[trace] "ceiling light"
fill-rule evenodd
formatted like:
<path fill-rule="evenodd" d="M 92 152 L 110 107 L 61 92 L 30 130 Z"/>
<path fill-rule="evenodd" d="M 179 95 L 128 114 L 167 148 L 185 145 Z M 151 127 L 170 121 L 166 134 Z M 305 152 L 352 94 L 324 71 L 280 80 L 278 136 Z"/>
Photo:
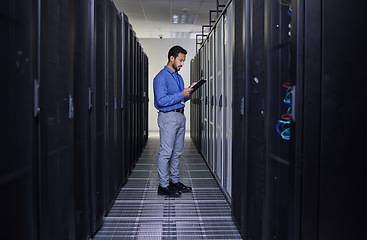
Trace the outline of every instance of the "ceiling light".
<path fill-rule="evenodd" d="M 186 39 L 190 38 L 191 33 L 189 32 L 171 32 L 171 38 L 182 38 Z"/>
<path fill-rule="evenodd" d="M 172 23 L 174 24 L 178 24 L 179 22 L 179 16 L 175 14 L 173 14 L 172 17 Z"/>
<path fill-rule="evenodd" d="M 177 14 L 173 14 L 172 17 L 172 23 L 175 24 L 194 24 L 194 23 L 196 19 L 196 15 L 188 14 L 183 14 L 181 15 Z"/>

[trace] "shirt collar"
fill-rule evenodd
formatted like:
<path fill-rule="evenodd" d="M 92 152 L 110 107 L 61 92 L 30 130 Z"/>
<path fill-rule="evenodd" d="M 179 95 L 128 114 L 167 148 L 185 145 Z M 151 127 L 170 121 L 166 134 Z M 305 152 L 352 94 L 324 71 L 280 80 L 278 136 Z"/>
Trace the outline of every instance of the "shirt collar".
<path fill-rule="evenodd" d="M 165 68 L 169 73 L 173 74 L 177 74 L 177 72 L 175 72 L 167 66 L 165 65 L 164 69 Z"/>

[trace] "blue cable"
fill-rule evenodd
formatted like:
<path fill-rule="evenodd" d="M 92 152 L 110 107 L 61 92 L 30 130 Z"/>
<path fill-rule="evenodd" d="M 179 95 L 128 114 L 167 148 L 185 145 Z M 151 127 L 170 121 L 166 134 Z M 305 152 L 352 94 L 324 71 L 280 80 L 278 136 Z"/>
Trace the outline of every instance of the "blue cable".
<path fill-rule="evenodd" d="M 280 136 L 285 140 L 290 140 L 290 127 L 284 125 L 290 125 L 291 121 L 289 120 L 290 118 L 291 107 L 288 107 L 287 112 L 287 114 L 283 114 L 281 119 L 286 119 L 286 121 L 284 120 L 278 120 L 278 124 L 276 125 L 276 129 Z M 284 101 L 284 103 L 291 105 L 291 96 L 292 92 L 290 87 L 285 86 L 285 84 L 283 84 L 283 86 L 288 88 L 286 92 L 286 96 L 283 101 Z M 281 125 L 282 125 L 281 127 L 282 129 L 280 131 L 279 127 Z M 288 11 L 290 12 L 290 8 Z M 283 117 L 284 115 L 284 118 Z"/>
<path fill-rule="evenodd" d="M 292 16 L 292 13 L 290 9 L 289 8 L 287 12 L 289 16 Z"/>
<path fill-rule="evenodd" d="M 286 98 L 285 96 L 284 102 L 288 104 L 291 104 L 291 95 L 290 97 L 291 93 L 292 93 L 290 88 L 288 88 L 286 94 Z"/>
<path fill-rule="evenodd" d="M 284 140 L 290 140 L 290 127 L 288 127 L 284 128 L 284 125 L 290 124 L 290 121 L 288 121 L 278 120 L 278 125 L 277 123 L 276 129 L 277 131 Z M 285 130 L 281 131 L 279 129 L 279 125 L 281 125 L 282 123 L 282 128 Z"/>
<path fill-rule="evenodd" d="M 285 140 L 290 140 L 290 128 L 291 127 L 287 128 L 281 133 L 281 137 Z"/>

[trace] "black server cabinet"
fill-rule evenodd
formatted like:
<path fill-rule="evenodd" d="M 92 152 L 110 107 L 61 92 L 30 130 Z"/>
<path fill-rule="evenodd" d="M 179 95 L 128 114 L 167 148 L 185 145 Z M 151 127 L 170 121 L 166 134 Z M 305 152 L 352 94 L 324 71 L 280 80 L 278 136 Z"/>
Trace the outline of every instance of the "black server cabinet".
<path fill-rule="evenodd" d="M 243 147 L 245 144 L 245 131 L 244 104 L 245 81 L 244 78 L 245 77 L 244 58 L 246 55 L 243 44 L 244 40 L 244 26 L 245 22 L 243 21 L 244 15 L 243 9 L 245 3 L 241 0 L 234 0 L 233 3 L 233 26 L 234 32 L 233 45 L 235 50 L 233 56 L 234 57 L 233 64 L 233 106 L 232 119 L 234 132 L 233 130 L 232 160 L 233 158 L 232 169 L 232 212 L 241 233 L 245 232 L 244 206 L 246 205 L 245 200 L 245 195 L 244 174 L 244 164 L 245 148 Z"/>
<path fill-rule="evenodd" d="M 139 66 L 140 78 L 138 86 L 139 86 L 139 111 L 141 119 L 139 128 L 140 128 L 139 132 L 140 136 L 139 135 L 140 143 L 139 156 L 141 155 L 144 144 L 144 123 L 145 119 L 144 110 L 144 87 L 145 83 L 144 78 L 144 63 L 143 58 L 144 60 L 143 50 L 141 44 L 139 44 L 140 51 L 139 55 L 140 57 Z"/>
<path fill-rule="evenodd" d="M 140 59 L 139 63 L 140 69 L 139 68 L 140 74 L 140 78 L 138 86 L 139 86 L 139 111 L 141 116 L 140 125 L 139 129 L 140 128 L 139 132 L 140 134 L 139 139 L 140 137 L 140 143 L 139 156 L 141 155 L 144 145 L 144 123 L 145 119 L 144 108 L 144 91 L 145 85 L 144 72 L 144 53 L 141 44 L 139 44 L 140 48 Z"/>
<path fill-rule="evenodd" d="M 107 17 L 106 21 L 107 31 L 107 79 L 106 85 L 107 115 L 107 145 L 106 160 L 107 164 L 106 168 L 107 176 L 106 182 L 107 180 L 107 213 L 112 206 L 117 187 L 116 184 L 116 169 L 115 148 L 114 150 L 115 142 L 115 106 L 115 98 L 116 72 L 117 74 L 116 67 L 116 17 L 117 11 L 114 6 L 112 2 L 107 2 Z"/>
<path fill-rule="evenodd" d="M 133 144 L 132 139 L 133 141 L 132 120 L 132 88 L 133 68 L 134 64 L 132 60 L 133 58 L 133 32 L 131 24 L 128 24 L 128 28 L 127 29 L 128 33 L 127 50 L 128 48 L 127 57 L 127 68 L 128 66 L 127 73 L 126 86 L 125 90 L 126 92 L 125 96 L 126 100 L 125 108 L 126 110 L 125 115 L 126 123 L 125 121 L 126 131 L 126 147 L 130 151 L 126 151 L 128 166 L 129 164 L 129 173 L 130 175 L 134 166 L 133 159 Z"/>
<path fill-rule="evenodd" d="M 0 185 L 1 198 L 0 202 L 1 216 L 0 224 L 2 239 L 39 239 L 38 232 L 38 196 L 37 192 L 38 180 L 38 136 L 37 132 L 38 118 L 38 107 L 34 107 L 38 100 L 37 95 L 39 79 L 38 74 L 38 32 L 37 21 L 39 10 L 37 1 L 0 1 L 0 47 L 1 51 L 0 66 L 1 77 L 0 84 L 0 96 L 2 97 L 0 125 L 1 138 L 0 149 L 1 154 Z"/>
<path fill-rule="evenodd" d="M 106 13 L 107 5 L 105 0 L 95 0 L 95 56 L 96 60 L 95 73 L 96 74 L 94 92 L 95 120 L 95 142 L 96 146 L 95 175 L 95 196 L 92 196 L 96 199 L 95 212 L 95 226 L 98 228 L 102 224 L 104 216 L 106 212 L 107 201 L 106 182 L 107 173 L 106 162 L 106 135 L 107 130 L 106 128 L 107 124 L 106 95 L 106 79 L 107 69 L 106 62 L 107 58 L 106 45 Z"/>
<path fill-rule="evenodd" d="M 245 111 L 245 132 L 246 136 L 245 149 L 245 169 L 246 201 L 247 203 L 245 213 L 246 213 L 245 220 L 246 229 L 245 236 L 250 239 L 261 239 L 263 215 L 263 206 L 265 186 L 264 181 L 265 176 L 264 131 L 264 88 L 266 79 L 264 65 L 264 0 L 250 0 L 244 5 L 245 21 L 248 26 L 244 28 L 245 34 L 244 43 L 246 55 L 245 64 L 246 71 Z"/>
<path fill-rule="evenodd" d="M 117 33 L 116 46 L 116 86 L 115 109 L 116 115 L 115 130 L 115 139 L 116 137 L 115 144 L 116 168 L 116 182 L 118 191 L 126 181 L 124 172 L 125 170 L 123 153 L 124 149 L 123 144 L 123 124 L 122 101 L 122 95 L 123 73 L 123 34 L 122 36 L 123 26 L 122 17 L 120 13 L 117 13 L 116 17 L 116 29 Z"/>
<path fill-rule="evenodd" d="M 135 93 L 135 108 L 136 112 L 135 116 L 136 128 L 136 139 L 137 155 L 136 159 L 138 159 L 139 154 L 141 146 L 141 133 L 140 135 L 141 129 L 141 124 L 143 120 L 142 118 L 141 111 L 141 96 L 142 98 L 141 91 L 142 84 L 141 73 L 141 47 L 137 37 L 136 50 L 136 72 Z"/>
<path fill-rule="evenodd" d="M 129 81 L 130 81 L 130 107 L 129 111 L 130 123 L 130 128 L 131 146 L 130 144 L 131 150 L 131 154 L 130 158 L 132 168 L 136 167 L 135 166 L 135 152 L 136 148 L 135 139 L 135 122 L 134 112 L 135 100 L 134 87 L 136 71 L 135 70 L 135 60 L 134 60 L 136 55 L 135 52 L 135 33 L 131 28 L 130 43 L 131 54 L 130 57 L 131 64 L 130 68 L 131 74 Z"/>
<path fill-rule="evenodd" d="M 130 151 L 128 151 L 129 153 L 129 160 L 130 166 L 129 168 L 131 172 L 135 165 L 134 160 L 135 149 L 134 146 L 135 146 L 134 141 L 134 127 L 133 108 L 134 104 L 133 103 L 134 98 L 133 100 L 134 95 L 133 94 L 134 72 L 134 65 L 135 67 L 134 58 L 134 32 L 131 25 L 129 25 L 130 31 L 129 36 L 130 34 L 129 49 L 130 49 L 129 54 L 129 69 L 128 90 L 128 125 L 127 123 L 129 133 L 128 136 L 128 143 Z"/>
<path fill-rule="evenodd" d="M 131 92 L 132 90 L 132 111 L 131 116 L 132 126 L 132 130 L 133 156 L 133 160 L 134 166 L 135 168 L 137 158 L 138 146 L 138 133 L 137 135 L 138 124 L 137 103 L 137 91 L 138 73 L 137 68 L 138 70 L 138 65 L 137 67 L 138 62 L 137 57 L 138 59 L 138 43 L 136 35 L 136 33 L 134 30 L 133 35 L 133 66 L 132 71 L 133 69 L 132 87 Z"/>
<path fill-rule="evenodd" d="M 197 92 L 196 92 L 192 94 L 192 97 L 190 103 L 190 135 L 193 142 L 197 149 L 199 149 L 197 138 L 198 138 L 197 132 L 198 132 L 197 126 L 197 122 L 201 119 L 198 118 L 197 111 L 196 99 L 197 99 L 199 93 Z M 190 62 L 190 70 L 191 68 L 190 76 L 191 82 L 197 82 L 197 69 L 198 59 L 198 55 L 196 55 Z"/>
<path fill-rule="evenodd" d="M 145 57 L 144 52 L 142 46 L 141 48 L 141 59 L 140 63 L 141 69 L 141 75 L 140 86 L 141 84 L 140 91 L 140 111 L 142 119 L 141 118 L 140 129 L 141 127 L 140 131 L 141 137 L 140 135 L 141 142 L 140 155 L 139 153 L 140 156 L 144 148 L 145 142 L 145 121 L 147 117 L 145 114 L 145 98 L 146 94 L 145 87 L 146 83 L 145 78 Z"/>
<path fill-rule="evenodd" d="M 251 239 L 270 239 L 277 238 L 286 239 L 289 221 L 288 200 L 289 196 L 288 189 L 290 185 L 288 177 L 290 170 L 289 166 L 290 110 L 290 46 L 289 25 L 291 20 L 289 4 L 282 1 L 248 1 L 234 1 L 234 58 L 233 69 L 234 73 L 233 86 L 233 176 L 232 203 L 233 213 L 243 237 Z"/>
<path fill-rule="evenodd" d="M 367 50 L 366 46 L 367 38 L 364 29 L 366 23 L 365 12 L 367 5 L 366 1 L 356 1 L 346 7 L 344 1 L 323 1 L 322 10 L 322 29 L 321 60 L 321 96 L 320 147 L 320 165 L 319 232 L 319 239 L 359 239 L 365 237 L 366 215 L 366 174 L 364 170 L 367 166 L 365 155 L 365 139 L 367 135 L 367 128 L 365 124 L 367 120 L 367 115 L 362 112 L 367 108 L 367 99 L 365 93 L 367 89 L 367 75 L 365 67 L 367 63 Z M 331 234 L 329 229 L 338 229 Z M 339 27 L 335 30 L 335 25 Z"/>
<path fill-rule="evenodd" d="M 89 194 L 95 191 L 94 186 L 94 178 L 90 177 L 94 168 L 94 152 L 92 150 L 93 141 L 94 141 L 92 128 L 93 126 L 93 120 L 91 96 L 94 78 L 93 71 L 92 52 L 93 48 L 91 44 L 94 32 L 92 18 L 92 3 L 88 0 L 75 2 L 75 31 L 74 76 L 75 102 L 74 106 L 75 118 L 74 117 L 75 125 L 74 133 L 75 147 L 74 169 L 75 175 L 75 219 L 76 239 L 83 239 L 91 233 L 91 214 L 92 202 L 94 203 Z"/>
<path fill-rule="evenodd" d="M 149 127 L 148 121 L 149 117 L 149 61 L 146 53 L 144 53 L 144 57 L 145 67 L 144 69 L 145 73 L 145 142 L 144 146 L 145 145 L 148 139 Z"/>
<path fill-rule="evenodd" d="M 367 39 L 364 32 L 366 1 L 354 1 L 349 4 L 339 0 L 334 1 L 326 0 L 323 1 L 299 1 L 292 5 L 294 18 L 300 21 L 292 21 L 293 59 L 295 64 L 294 79 L 294 84 L 296 88 L 295 105 L 295 153 L 293 157 L 297 164 L 295 169 L 296 181 L 294 193 L 295 210 L 299 210 L 293 216 L 295 224 L 293 235 L 299 239 L 361 239 L 365 238 L 366 214 L 366 184 L 365 139 L 367 132 L 365 125 L 367 118 L 363 111 L 367 108 L 367 100 L 365 93 L 367 86 L 367 75 L 365 70 L 367 50 L 365 46 Z"/>
<path fill-rule="evenodd" d="M 96 14 L 97 0 L 91 0 L 90 3 L 90 29 L 91 27 L 90 35 L 91 33 L 90 42 L 90 76 L 89 74 L 90 87 L 88 90 L 88 108 L 91 113 L 91 117 L 89 119 L 89 125 L 90 137 L 89 141 L 90 167 L 89 165 L 90 173 L 89 178 L 90 180 L 89 185 L 89 189 L 90 223 L 90 235 L 94 234 L 100 226 L 97 222 L 102 223 L 98 220 L 97 213 L 97 170 L 97 158 L 96 123 L 96 90 L 96 45 L 96 31 L 97 21 Z"/>
<path fill-rule="evenodd" d="M 130 68 L 130 25 L 127 17 L 124 13 L 123 17 L 124 31 L 124 41 L 123 46 L 124 50 L 123 63 L 124 75 L 123 73 L 124 78 L 123 85 L 123 99 L 122 103 L 123 113 L 123 129 L 124 133 L 123 142 L 124 149 L 127 149 L 124 152 L 124 161 L 126 178 L 130 174 L 132 169 L 130 165 L 130 144 L 129 111 L 129 90 Z"/>
<path fill-rule="evenodd" d="M 194 128 L 195 128 L 193 124 L 196 119 L 196 116 L 194 116 L 195 111 L 193 109 L 193 105 L 191 101 L 190 105 L 190 124 L 191 128 L 190 131 L 190 135 L 193 141 L 195 146 L 196 146 L 196 142 L 194 134 L 195 130 Z M 194 75 L 195 69 L 194 71 L 193 66 L 195 61 L 196 55 L 190 62 L 190 70 L 191 68 L 190 75 L 190 80 L 193 81 L 194 79 Z M 195 92 L 192 96 L 191 100 L 192 101 L 195 95 Z"/>
<path fill-rule="evenodd" d="M 195 146 L 200 153 L 204 150 L 202 149 L 201 148 L 201 139 L 202 137 L 200 136 L 202 125 L 202 109 L 201 103 L 203 96 L 203 92 L 201 88 L 194 93 L 193 92 L 192 98 L 190 102 L 191 117 L 190 122 L 191 130 L 190 134 Z M 190 63 L 191 69 L 191 82 L 198 82 L 200 79 L 199 73 L 200 71 L 200 53 L 202 50 L 202 48 L 200 48 L 198 53 Z"/>
<path fill-rule="evenodd" d="M 264 1 L 257 1 L 249 0 L 247 1 L 234 1 L 234 31 L 235 35 L 234 46 L 234 55 L 233 68 L 234 72 L 233 87 L 233 99 L 234 103 L 233 118 L 233 156 L 232 199 L 233 213 L 241 233 L 245 238 L 254 239 L 261 239 L 262 235 L 264 194 L 265 188 L 265 146 L 264 142 L 265 132 L 264 126 L 265 90 L 265 84 L 269 80 L 265 74 L 264 57 Z"/>
<path fill-rule="evenodd" d="M 195 146 L 196 146 L 196 139 L 194 133 L 195 135 L 195 127 L 193 123 L 196 121 L 195 111 L 193 109 L 193 105 L 192 100 L 193 100 L 195 96 L 195 92 L 192 96 L 190 104 L 190 133 L 191 139 L 192 139 Z M 190 78 L 192 82 L 194 79 L 195 71 L 193 67 L 195 61 L 196 55 L 190 62 L 190 70 L 191 68 L 190 74 Z"/>
<path fill-rule="evenodd" d="M 137 82 L 138 76 L 137 68 L 138 70 L 137 61 L 137 54 L 138 48 L 137 50 L 138 44 L 137 39 L 135 31 L 133 31 L 132 38 L 132 54 L 133 52 L 132 59 L 133 65 L 132 70 L 132 72 L 133 70 L 131 82 L 132 81 L 131 85 L 132 103 L 131 117 L 132 129 L 132 139 L 133 147 L 132 145 L 133 153 L 132 159 L 133 163 L 134 168 L 135 167 L 137 158 L 138 147 L 137 136 L 137 126 L 138 122 L 137 113 Z"/>
<path fill-rule="evenodd" d="M 121 56 L 119 60 L 121 65 L 120 75 L 118 76 L 121 80 L 119 87 L 121 91 L 120 96 L 121 120 L 121 143 L 120 148 L 121 146 L 122 169 L 121 174 L 122 184 L 125 184 L 127 182 L 128 172 L 128 167 L 126 155 L 126 138 L 125 117 L 126 113 L 125 104 L 126 103 L 125 96 L 125 85 L 127 77 L 126 76 L 127 69 L 126 58 L 127 53 L 126 48 L 127 41 L 126 37 L 126 31 L 127 25 L 126 20 L 126 16 L 124 13 L 120 13 L 120 28 L 121 46 L 117 46 L 121 52 Z"/>
<path fill-rule="evenodd" d="M 41 126 L 40 133 L 40 184 L 40 239 L 70 239 L 74 237 L 75 233 L 75 213 L 74 190 L 74 89 L 74 24 L 75 22 L 74 1 L 46 1 L 41 1 L 41 56 L 40 101 L 40 122 Z"/>
<path fill-rule="evenodd" d="M 197 119 L 195 124 L 196 126 L 195 132 L 196 144 L 198 150 L 202 152 L 204 151 L 202 144 L 202 138 L 204 138 L 205 137 L 200 134 L 203 132 L 204 124 L 203 122 L 204 118 L 204 113 L 203 104 L 202 104 L 204 100 L 204 89 L 200 88 L 197 93 L 194 103 L 196 106 L 195 110 L 196 112 L 195 114 Z M 200 51 L 195 62 L 196 62 L 194 68 L 196 69 L 195 72 L 196 72 L 194 78 L 196 82 L 197 82 L 205 77 L 203 74 L 203 70 L 200 69 L 201 63 L 201 61 L 203 61 L 201 52 L 204 50 L 200 49 Z"/>
<path fill-rule="evenodd" d="M 289 1 L 277 1 L 265 0 L 264 11 L 264 28 L 265 60 L 264 64 L 265 72 L 265 105 L 264 109 L 265 133 L 265 185 L 262 234 L 263 239 L 288 239 L 289 217 L 289 189 L 291 185 L 289 177 L 293 163 L 289 160 L 290 146 L 289 139 L 290 141 L 291 102 L 290 53 L 291 55 L 290 46 L 289 24 L 291 23 L 291 10 Z"/>

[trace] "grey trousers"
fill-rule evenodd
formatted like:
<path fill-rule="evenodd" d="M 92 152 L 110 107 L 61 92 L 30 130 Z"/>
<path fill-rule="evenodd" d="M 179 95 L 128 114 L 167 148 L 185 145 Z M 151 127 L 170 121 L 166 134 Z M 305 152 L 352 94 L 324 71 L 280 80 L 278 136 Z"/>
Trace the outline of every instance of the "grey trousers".
<path fill-rule="evenodd" d="M 160 148 L 157 161 L 158 168 L 159 182 L 160 186 L 166 188 L 169 184 L 169 178 L 173 183 L 177 183 L 179 180 L 179 166 L 180 156 L 183 151 L 185 134 L 186 118 L 184 114 L 177 112 L 158 112 L 158 122 L 160 137 Z"/>

